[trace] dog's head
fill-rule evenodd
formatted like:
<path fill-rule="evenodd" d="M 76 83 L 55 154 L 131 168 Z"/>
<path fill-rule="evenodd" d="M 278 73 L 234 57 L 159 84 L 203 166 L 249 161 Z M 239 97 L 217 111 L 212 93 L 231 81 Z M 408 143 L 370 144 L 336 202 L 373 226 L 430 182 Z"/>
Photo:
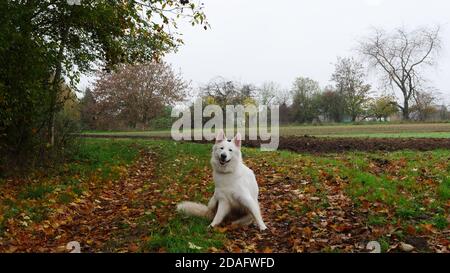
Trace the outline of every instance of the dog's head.
<path fill-rule="evenodd" d="M 241 135 L 238 133 L 233 139 L 229 140 L 225 137 L 224 133 L 221 129 L 216 136 L 215 146 L 213 146 L 212 157 L 211 161 L 213 166 L 218 170 L 220 170 L 224 172 L 228 172 L 233 170 L 236 165 L 242 160 L 240 148 L 241 148 Z"/>

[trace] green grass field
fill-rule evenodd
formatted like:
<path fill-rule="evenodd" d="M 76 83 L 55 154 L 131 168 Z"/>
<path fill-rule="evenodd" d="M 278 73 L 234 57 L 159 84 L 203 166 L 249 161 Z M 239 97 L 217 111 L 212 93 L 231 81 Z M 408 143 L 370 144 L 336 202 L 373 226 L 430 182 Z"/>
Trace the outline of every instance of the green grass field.
<path fill-rule="evenodd" d="M 59 252 L 64 251 L 64 242 L 73 239 L 79 240 L 86 251 L 139 252 L 214 252 L 219 251 L 268 252 L 286 251 L 357 252 L 362 251 L 361 246 L 371 240 L 379 240 L 384 251 L 398 251 L 399 242 L 426 242 L 415 246 L 418 252 L 449 251 L 441 247 L 449 241 L 450 175 L 450 150 L 440 150 L 425 152 L 410 151 L 330 154 L 317 155 L 299 154 L 286 151 L 264 152 L 250 148 L 243 148 L 244 160 L 255 172 L 260 186 L 262 213 L 272 230 L 272 234 L 259 235 L 255 227 L 244 228 L 224 227 L 214 230 L 208 229 L 208 220 L 178 215 L 174 206 L 183 199 L 206 203 L 214 190 L 209 163 L 211 145 L 180 143 L 164 140 L 85 139 L 77 156 L 71 162 L 51 171 L 37 171 L 25 178 L 11 178 L 0 181 L 0 239 L 11 244 L 0 244 L 0 250 L 8 252 Z M 151 152 L 151 156 L 143 161 L 139 151 Z M 49 242 L 41 241 L 46 237 L 59 238 Z M 81 227 L 89 227 L 89 232 L 81 232 Z M 347 238 L 346 233 L 352 234 L 351 240 Z M 45 244 L 48 248 L 37 248 Z M 101 226 L 109 226 L 104 231 Z"/>
<path fill-rule="evenodd" d="M 450 123 L 408 123 L 404 124 L 378 124 L 356 125 L 352 124 L 340 125 L 293 126 L 280 126 L 280 136 L 300 136 L 307 135 L 323 137 L 370 137 L 389 138 L 393 137 L 432 138 L 450 138 Z M 87 131 L 83 134 L 106 135 L 138 136 L 149 137 L 170 137 L 170 130 L 165 130 L 161 131 Z"/>

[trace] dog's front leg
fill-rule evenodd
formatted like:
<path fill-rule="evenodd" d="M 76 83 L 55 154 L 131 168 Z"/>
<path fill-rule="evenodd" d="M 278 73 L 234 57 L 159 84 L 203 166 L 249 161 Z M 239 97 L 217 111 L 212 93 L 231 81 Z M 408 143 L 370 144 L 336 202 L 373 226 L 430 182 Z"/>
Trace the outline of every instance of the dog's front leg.
<path fill-rule="evenodd" d="M 211 220 L 213 219 L 218 205 L 218 201 L 215 196 L 212 196 L 208 203 L 208 213 L 207 217 L 210 221 Z"/>
<path fill-rule="evenodd" d="M 212 196 L 208 203 L 208 209 L 212 211 L 215 211 L 218 203 L 218 201 L 215 196 Z"/>
<path fill-rule="evenodd" d="M 263 230 L 268 229 L 263 221 L 260 211 L 259 205 L 257 201 L 256 202 L 253 198 L 247 197 L 242 197 L 241 199 L 240 197 L 241 204 L 247 208 L 250 212 L 255 220 L 260 230 Z"/>
<path fill-rule="evenodd" d="M 224 217 L 228 214 L 230 210 L 230 206 L 227 200 L 220 200 L 219 199 L 218 204 L 217 212 L 211 224 L 209 225 L 212 227 L 214 227 L 218 225 L 223 221 Z"/>

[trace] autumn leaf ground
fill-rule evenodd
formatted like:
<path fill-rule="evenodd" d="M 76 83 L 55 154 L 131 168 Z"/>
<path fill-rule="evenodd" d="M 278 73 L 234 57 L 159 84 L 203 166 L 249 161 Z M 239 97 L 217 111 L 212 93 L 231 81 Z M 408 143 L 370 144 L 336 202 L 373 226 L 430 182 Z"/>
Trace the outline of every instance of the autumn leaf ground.
<path fill-rule="evenodd" d="M 175 213 L 175 205 L 181 200 L 191 200 L 206 203 L 212 194 L 213 188 L 209 160 L 211 145 L 175 142 L 171 141 L 86 139 L 74 159 L 63 166 L 49 170 L 36 171 L 25 177 L 0 178 L 0 252 L 65 252 L 66 243 L 73 240 L 81 242 L 82 251 L 89 252 L 364 252 L 367 241 L 378 240 L 384 252 L 399 252 L 401 243 L 411 244 L 416 252 L 450 252 L 449 216 L 450 202 L 450 150 L 440 150 L 425 152 L 412 151 L 328 154 L 298 154 L 284 151 L 261 152 L 257 149 L 243 148 L 244 162 L 255 171 L 260 188 L 261 209 L 269 230 L 261 233 L 254 226 L 237 227 L 226 224 L 214 230 L 208 229 L 208 221 Z"/>

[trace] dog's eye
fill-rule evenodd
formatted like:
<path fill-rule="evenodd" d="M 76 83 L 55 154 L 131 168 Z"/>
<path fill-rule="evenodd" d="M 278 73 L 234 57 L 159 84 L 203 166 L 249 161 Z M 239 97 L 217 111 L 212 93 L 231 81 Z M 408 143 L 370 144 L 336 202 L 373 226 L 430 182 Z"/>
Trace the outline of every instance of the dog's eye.
<path fill-rule="evenodd" d="M 222 150 L 225 148 L 223 147 L 219 148 Z"/>
<path fill-rule="evenodd" d="M 232 152 L 232 149 L 229 149 L 230 152 Z"/>

